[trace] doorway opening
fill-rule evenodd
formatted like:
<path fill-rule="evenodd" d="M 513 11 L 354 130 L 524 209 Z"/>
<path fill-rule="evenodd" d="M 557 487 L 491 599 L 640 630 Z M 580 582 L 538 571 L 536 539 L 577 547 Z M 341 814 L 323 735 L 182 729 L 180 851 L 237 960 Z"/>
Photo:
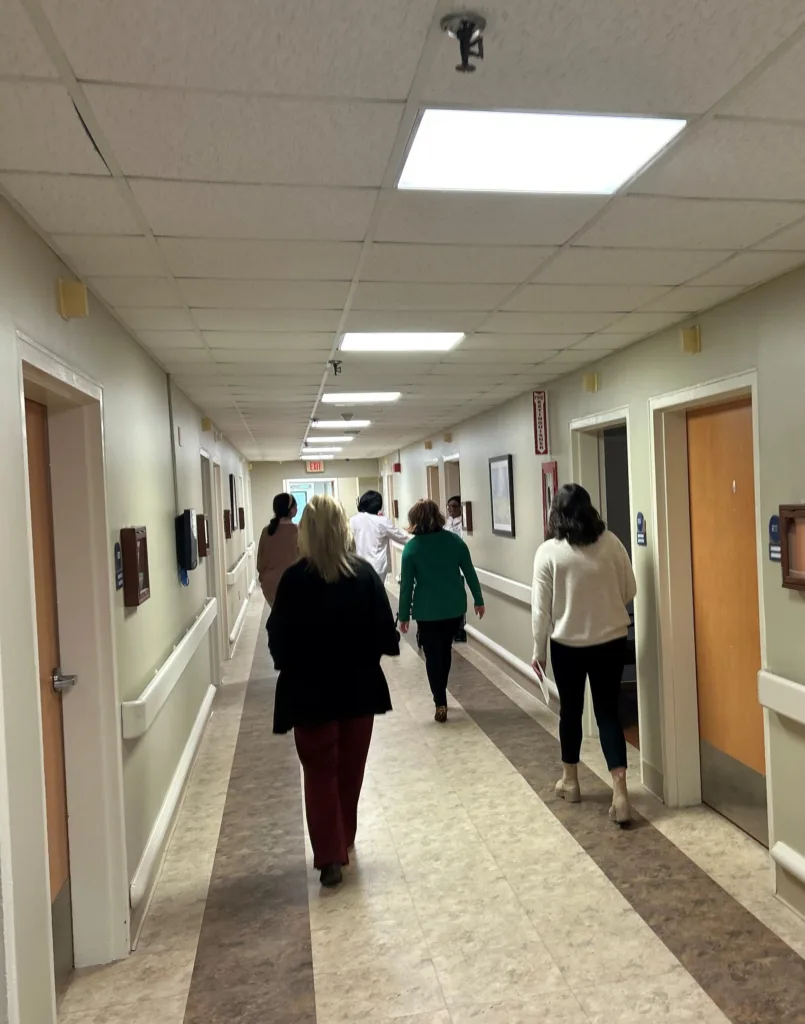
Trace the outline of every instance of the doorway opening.
<path fill-rule="evenodd" d="M 315 495 L 327 495 L 338 498 L 337 487 L 337 480 L 333 478 L 320 478 L 315 480 L 297 479 L 284 481 L 284 487 L 285 493 L 290 493 L 297 503 L 297 512 L 293 520 L 297 525 L 300 521 L 307 503 Z"/>
<path fill-rule="evenodd" d="M 38 693 L 29 713 L 36 716 L 42 754 L 34 778 L 26 760 L 8 781 L 16 805 L 24 792 L 32 815 L 39 813 L 29 796 L 44 784 L 44 830 L 47 847 L 44 863 L 27 850 L 24 873 L 42 862 L 45 872 L 37 889 L 50 902 L 50 927 L 38 934 L 39 907 L 30 906 L 31 928 L 36 930 L 36 954 L 43 983 L 57 991 L 68 983 L 73 970 L 126 958 L 129 952 L 129 891 L 124 824 L 121 738 L 114 646 L 113 589 L 117 583 L 106 511 L 102 389 L 18 332 L 21 391 L 20 411 L 25 425 L 25 451 Z"/>
<path fill-rule="evenodd" d="M 220 462 L 214 459 L 213 467 L 212 504 L 214 512 L 214 527 L 212 531 L 214 569 L 216 576 L 216 592 L 220 597 L 218 608 L 218 639 L 220 652 L 227 652 L 227 660 L 230 656 L 231 647 L 229 637 L 229 614 L 226 585 L 226 555 L 224 525 L 225 496 L 223 489 L 223 477 Z"/>
<path fill-rule="evenodd" d="M 427 497 L 434 502 L 441 508 L 442 505 L 438 462 L 425 465 L 426 467 Z"/>
<path fill-rule="evenodd" d="M 461 493 L 461 485 L 460 462 L 459 455 L 449 456 L 444 458 L 444 472 L 446 496 L 444 500 L 448 501 L 453 497 L 460 497 Z"/>
<path fill-rule="evenodd" d="M 584 420 L 575 421 L 571 424 L 574 480 L 586 488 L 610 531 L 615 534 L 633 560 L 632 521 L 628 429 L 628 411 L 617 410 Z M 633 602 L 628 609 L 630 620 L 628 632 L 627 654 L 620 695 L 620 713 L 627 741 L 636 749 L 640 750 L 640 703 L 638 694 L 637 649 L 634 607 Z M 597 732 L 589 699 L 585 711 L 587 731 L 594 736 Z"/>
<path fill-rule="evenodd" d="M 651 401 L 652 445 L 655 463 L 656 575 L 658 593 L 665 751 L 664 768 L 669 803 L 680 805 L 706 803 L 765 845 L 769 844 L 765 714 L 758 700 L 757 673 L 765 662 L 761 591 L 759 587 L 761 540 L 758 506 L 758 448 L 755 372 L 750 373 Z"/>

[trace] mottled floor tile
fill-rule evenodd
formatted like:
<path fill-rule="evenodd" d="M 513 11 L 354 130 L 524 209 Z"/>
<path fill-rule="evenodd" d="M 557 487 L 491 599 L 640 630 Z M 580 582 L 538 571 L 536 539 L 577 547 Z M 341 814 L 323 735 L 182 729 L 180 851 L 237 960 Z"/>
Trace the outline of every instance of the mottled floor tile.
<path fill-rule="evenodd" d="M 316 1004 L 317 1024 L 333 1024 L 338 1021 L 362 1024 L 418 1014 L 434 1013 L 447 1009 L 432 961 L 413 956 L 393 959 L 385 959 L 362 970 L 352 970 L 316 976 Z"/>
<path fill-rule="evenodd" d="M 59 1024 L 183 1024 L 186 1004 L 186 995 L 174 998 L 164 999 L 141 998 L 135 1003 L 111 1005 L 100 1008 L 67 1013 L 59 1012 Z"/>
<path fill-rule="evenodd" d="M 728 1024 L 728 1019 L 718 1008 L 686 971 L 678 969 L 660 977 L 645 977 L 614 981 L 576 990 L 575 995 L 592 1024 L 610 1024 L 613 1020 L 621 1024 Z"/>
<path fill-rule="evenodd" d="M 488 1000 L 473 1006 L 456 1007 L 451 1010 L 452 1024 L 589 1024 L 589 1019 L 573 996 L 569 993 L 544 995 L 531 1000 L 514 999 L 494 1001 Z"/>
<path fill-rule="evenodd" d="M 177 951 L 130 957 L 116 964 L 83 972 L 77 972 L 60 1005 L 60 1011 L 65 1015 L 112 1006 L 138 1003 L 145 994 L 156 1002 L 186 997 L 193 968 L 193 952 Z"/>

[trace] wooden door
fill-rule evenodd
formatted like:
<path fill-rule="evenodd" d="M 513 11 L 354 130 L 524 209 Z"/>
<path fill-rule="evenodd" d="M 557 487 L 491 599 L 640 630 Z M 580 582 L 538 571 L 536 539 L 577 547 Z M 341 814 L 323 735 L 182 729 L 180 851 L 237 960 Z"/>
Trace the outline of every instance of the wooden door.
<path fill-rule="evenodd" d="M 752 410 L 749 400 L 733 404 L 689 412 L 687 422 L 693 591 L 703 799 L 761 840 L 767 837 L 765 798 L 765 762 L 763 716 L 757 693 L 757 674 L 760 667 L 760 642 L 757 569 Z"/>
<path fill-rule="evenodd" d="M 437 466 L 426 466 L 427 478 L 427 484 L 428 498 L 441 507 L 441 499 L 439 481 L 439 471 Z"/>
<path fill-rule="evenodd" d="M 53 687 L 53 671 L 60 667 L 49 453 L 47 408 L 26 398 L 26 421 L 39 671 L 40 700 L 41 704 L 49 866 L 57 981 L 72 969 L 72 916 L 70 896 L 70 877 L 62 696 Z"/>

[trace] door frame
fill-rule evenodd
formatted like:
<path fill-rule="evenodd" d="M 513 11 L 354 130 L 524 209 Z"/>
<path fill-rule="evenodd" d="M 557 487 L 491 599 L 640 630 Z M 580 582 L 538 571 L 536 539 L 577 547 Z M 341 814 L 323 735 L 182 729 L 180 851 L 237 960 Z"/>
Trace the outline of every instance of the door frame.
<path fill-rule="evenodd" d="M 26 389 L 29 397 L 45 396 L 50 420 L 58 416 L 58 430 L 51 430 L 51 486 L 54 509 L 54 537 L 59 635 L 63 670 L 78 675 L 78 685 L 63 699 L 63 717 L 75 965 L 82 968 L 124 958 L 130 953 L 128 875 L 125 827 L 120 710 L 115 651 L 115 594 L 111 543 L 114 537 L 107 515 L 102 387 L 18 330 L 17 335 L 20 411 L 24 425 Z M 43 781 L 9 772 L 9 787 L 30 787 Z M 32 574 L 33 556 L 30 528 L 28 532 L 29 560 Z M 49 879 L 42 878 L 43 889 L 49 892 Z M 27 480 L 28 468 L 26 449 L 24 467 Z M 41 941 L 51 944 L 50 934 Z"/>
<path fill-rule="evenodd" d="M 752 406 L 756 536 L 761 667 L 767 668 L 762 552 L 763 540 L 761 505 L 757 373 L 755 369 L 650 398 L 649 405 L 649 432 L 651 473 L 652 525 L 655 538 L 654 561 L 663 738 L 664 798 L 668 806 L 691 806 L 701 804 L 701 780 L 690 524 L 686 413 L 692 409 L 721 405 L 748 396 Z M 774 840 L 768 734 L 768 710 L 763 708 L 770 846 Z"/>
<path fill-rule="evenodd" d="M 216 567 L 217 589 L 221 596 L 221 600 L 218 606 L 218 625 L 220 658 L 226 651 L 226 661 L 231 658 L 231 645 L 229 639 L 229 607 L 226 583 L 227 562 L 226 553 L 226 541 L 223 522 L 226 499 L 224 491 L 224 480 L 220 456 L 212 455 L 211 460 L 212 486 L 212 496 L 215 525 L 213 553 Z M 216 678 L 221 679 L 222 670 Z"/>
<path fill-rule="evenodd" d="M 630 523 L 635 524 L 635 507 L 632 462 L 632 442 L 629 406 L 622 406 L 587 416 L 571 419 L 570 424 L 571 480 L 580 484 L 590 493 L 594 505 L 600 509 L 605 508 L 605 494 L 602 485 L 602 437 L 604 429 L 625 425 L 627 442 Z M 646 736 L 647 724 L 644 720 L 643 710 L 646 705 L 642 692 L 644 677 L 640 670 L 640 631 L 637 610 L 640 606 L 640 593 L 635 599 L 635 638 L 638 717 L 638 730 L 641 737 Z M 585 735 L 591 737 L 598 735 L 588 683 L 583 722 Z M 640 751 L 641 783 L 653 793 L 656 787 L 649 776 L 652 767 L 646 763 L 644 754 L 647 744 L 641 740 Z"/>
<path fill-rule="evenodd" d="M 212 454 L 201 446 L 199 450 L 201 467 L 202 499 L 204 504 L 209 497 L 210 509 L 204 508 L 204 513 L 215 522 L 208 523 L 208 532 L 217 530 L 218 517 L 215 503 L 214 468 Z M 213 593 L 207 595 L 215 598 L 218 611 L 216 617 L 220 619 L 225 602 L 225 596 L 221 594 L 220 555 L 217 532 L 213 532 L 211 573 L 207 570 L 208 587 L 211 578 Z M 221 626 L 217 623 L 211 635 L 212 641 L 210 648 L 212 678 L 216 685 L 220 685 L 223 677 L 223 663 L 221 655 Z M 205 560 L 209 562 L 210 551 Z"/>

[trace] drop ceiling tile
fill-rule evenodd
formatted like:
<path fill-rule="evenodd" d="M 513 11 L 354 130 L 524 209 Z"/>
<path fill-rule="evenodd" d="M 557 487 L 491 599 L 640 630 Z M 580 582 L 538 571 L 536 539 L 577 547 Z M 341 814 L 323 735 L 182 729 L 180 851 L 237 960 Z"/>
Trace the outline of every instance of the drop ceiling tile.
<path fill-rule="evenodd" d="M 136 336 L 149 348 L 156 351 L 174 350 L 179 348 L 204 349 L 203 341 L 196 332 L 180 330 L 147 330 L 139 329 Z"/>
<path fill-rule="evenodd" d="M 176 281 L 188 305 L 194 308 L 233 308 L 303 310 L 307 309 L 338 310 L 342 308 L 349 289 L 349 282 L 238 280 L 195 278 L 183 278 Z"/>
<path fill-rule="evenodd" d="M 803 204 L 754 201 L 679 199 L 627 196 L 612 203 L 597 221 L 576 240 L 576 244 L 586 246 L 662 249 L 737 249 L 747 247 L 805 215 Z"/>
<path fill-rule="evenodd" d="M 559 255 L 539 277 L 539 283 L 574 284 L 650 285 L 663 285 L 667 287 L 683 283 L 689 279 L 708 270 L 729 256 L 730 252 L 594 248 L 572 247 Z"/>
<path fill-rule="evenodd" d="M 141 230 L 130 208 L 121 195 L 119 183 L 109 177 L 42 174 L 0 174 L 0 183 L 43 229 L 52 234 L 73 233 L 127 235 L 138 235 Z"/>
<path fill-rule="evenodd" d="M 504 310 L 521 311 L 530 310 L 544 312 L 584 311 L 595 312 L 601 311 L 628 312 L 661 295 L 664 290 L 662 286 L 607 286 L 585 285 L 552 285 L 534 284 L 522 288 L 514 298 L 503 306 Z"/>
<path fill-rule="evenodd" d="M 724 105 L 723 112 L 742 117 L 764 118 L 796 121 L 804 119 L 801 99 L 804 85 L 803 72 L 805 65 L 805 41 L 801 41 L 777 60 L 756 80 Z"/>
<path fill-rule="evenodd" d="M 334 18 L 329 0 L 307 0 L 303 3 L 256 3 L 252 0 L 231 0 L 223 6 L 207 0 L 179 0 L 166 6 L 161 0 L 140 0 L 135 5 L 123 0 L 90 0 L 76 5 L 65 0 L 44 0 L 43 5 L 78 76 L 86 79 L 296 95 L 373 97 L 406 99 L 433 13 L 433 0 L 411 0 L 404 4 L 353 0 L 339 7 Z M 131 46 L 134 40 L 148 40 L 148 46 Z"/>
<path fill-rule="evenodd" d="M 327 352 L 331 350 L 333 342 L 333 332 L 307 333 L 296 333 L 204 330 L 203 335 L 211 348 L 266 349 L 289 351 L 313 350 Z"/>
<path fill-rule="evenodd" d="M 42 171 L 65 174 L 86 174 L 103 175 L 107 173 L 105 166 L 85 132 L 67 91 L 60 84 L 0 82 L 0 170 L 13 171 Z"/>
<path fill-rule="evenodd" d="M 742 290 L 742 286 L 701 287 L 695 286 L 683 286 L 667 292 L 661 297 L 641 307 L 640 312 L 685 312 L 690 313 L 709 308 L 726 301 L 733 297 Z"/>
<path fill-rule="evenodd" d="M 272 185 L 234 184 L 140 179 L 131 181 L 131 187 L 153 231 L 158 235 L 193 238 L 332 240 L 361 241 L 365 236 L 378 191 L 367 188 L 336 188 Z M 184 249 L 177 245 L 177 259 L 182 257 Z"/>
<path fill-rule="evenodd" d="M 483 312 L 451 311 L 357 311 L 349 312 L 344 329 L 350 331 L 473 331 L 487 315 Z"/>
<path fill-rule="evenodd" d="M 757 248 L 763 250 L 780 250 L 805 251 L 805 221 L 798 223 L 779 233 L 774 237 L 765 242 L 759 244 Z"/>
<path fill-rule="evenodd" d="M 777 252 L 753 252 L 740 253 L 724 264 L 697 278 L 694 283 L 698 286 L 723 286 L 738 285 L 749 286 L 761 283 L 766 280 L 784 274 L 805 262 L 805 253 Z"/>
<path fill-rule="evenodd" d="M 57 72 L 26 13 L 19 0 L 0 0 L 0 23 L 4 27 L 0 37 L 0 66 L 6 76 L 57 77 Z"/>
<path fill-rule="evenodd" d="M 702 113 L 760 63 L 762 59 L 800 25 L 802 8 L 788 0 L 773 0 L 762 7 L 747 6 L 743 0 L 725 0 L 702 7 L 700 0 L 677 0 L 672 4 L 643 4 L 618 0 L 562 0 L 535 5 L 527 0 L 509 0 L 503 16 L 492 18 L 486 35 L 487 57 L 475 75 L 456 75 L 453 69 L 458 57 L 457 43 L 444 38 L 424 90 L 427 100 L 491 107 L 635 113 Z"/>
<path fill-rule="evenodd" d="M 119 277 L 93 276 L 88 279 L 88 284 L 103 298 L 113 306 L 125 308 L 134 306 L 155 307 L 175 307 L 181 304 L 181 298 L 175 285 L 169 279 L 154 277 Z"/>
<path fill-rule="evenodd" d="M 504 349 L 544 350 L 563 349 L 572 345 L 585 336 L 581 333 L 571 334 L 513 334 L 478 333 L 469 336 L 461 345 L 463 350 L 474 349 L 492 350 L 497 348 Z"/>
<path fill-rule="evenodd" d="M 174 366 L 184 369 L 187 364 L 193 364 L 194 368 L 192 372 L 195 372 L 195 367 L 199 364 L 208 364 L 212 365 L 214 361 L 209 351 L 203 347 L 195 348 L 187 348 L 178 347 L 168 349 L 164 348 L 151 350 L 169 371 Z"/>
<path fill-rule="evenodd" d="M 554 246 L 564 243 L 590 219 L 606 203 L 606 197 L 473 194 L 396 190 L 384 194 L 376 237 L 381 242 L 438 243 L 519 246 Z"/>
<path fill-rule="evenodd" d="M 159 238 L 158 243 L 172 272 L 179 278 L 233 278 L 277 280 L 298 280 L 351 281 L 361 252 L 360 243 L 338 242 L 316 242 L 174 238 Z"/>
<path fill-rule="evenodd" d="M 216 363 L 268 363 L 278 366 L 284 366 L 291 365 L 297 367 L 303 365 L 312 365 L 317 367 L 320 375 L 326 368 L 330 350 L 320 351 L 300 350 L 290 351 L 267 348 L 249 348 L 245 349 L 225 348 L 211 348 Z"/>
<path fill-rule="evenodd" d="M 492 315 L 484 325 L 484 330 L 494 333 L 564 333 L 585 334 L 599 330 L 611 323 L 619 316 L 615 312 L 559 312 L 555 313 L 533 312 L 499 312 Z"/>
<path fill-rule="evenodd" d="M 575 366 L 584 365 L 603 358 L 610 353 L 614 349 L 602 350 L 594 350 L 574 348 L 562 352 L 548 360 L 543 364 L 548 371 L 559 365 Z"/>
<path fill-rule="evenodd" d="M 195 321 L 203 331 L 214 331 L 235 332 L 239 331 L 254 332 L 312 333 L 333 332 L 337 329 L 341 315 L 340 311 L 318 310 L 288 310 L 199 308 L 194 311 Z"/>
<path fill-rule="evenodd" d="M 144 236 L 78 235 L 53 235 L 53 242 L 63 252 L 77 272 L 82 275 L 132 276 L 155 277 L 164 272 L 164 267 L 158 253 Z"/>
<path fill-rule="evenodd" d="M 472 363 L 479 364 L 496 364 L 503 365 L 510 364 L 533 365 L 555 354 L 560 349 L 522 348 L 509 349 L 502 345 L 489 348 L 466 349 L 462 346 L 448 357 L 445 361 L 450 362 L 460 361 L 466 364 Z"/>
<path fill-rule="evenodd" d="M 183 308 L 168 308 L 124 307 L 118 306 L 115 310 L 116 314 L 132 329 L 138 332 L 142 330 L 173 331 L 190 330 L 195 326 L 187 310 Z"/>
<path fill-rule="evenodd" d="M 436 284 L 407 282 L 391 283 L 370 282 L 358 284 L 352 305 L 353 310 L 428 310 L 487 311 L 496 307 L 510 291 L 510 286 L 489 284 Z"/>
<path fill-rule="evenodd" d="M 682 141 L 638 178 L 632 192 L 678 196 L 747 199 L 805 200 L 805 176 L 801 173 L 805 159 L 805 126 L 715 119 L 704 126 L 688 139 Z"/>
<path fill-rule="evenodd" d="M 658 332 L 673 324 L 685 319 L 685 314 L 681 312 L 656 313 L 642 312 L 637 312 L 628 314 L 614 323 L 608 328 L 601 332 L 605 335 L 610 332 L 615 335 L 632 333 L 644 335 Z"/>
<path fill-rule="evenodd" d="M 209 384 L 211 378 L 219 378 L 221 367 L 211 362 L 199 362 L 188 364 L 177 363 L 177 382 L 182 388 L 191 387 L 198 383 Z"/>
<path fill-rule="evenodd" d="M 575 347 L 579 350 L 588 350 L 608 353 L 615 350 L 625 348 L 636 343 L 642 335 L 636 334 L 625 334 L 605 333 L 590 336 L 582 341 Z"/>
<path fill-rule="evenodd" d="M 86 85 L 85 90 L 102 127 L 127 176 L 273 184 L 380 185 L 402 113 L 402 104 L 313 102 L 252 96 L 160 91 L 101 85 Z"/>
<path fill-rule="evenodd" d="M 527 278 L 555 249 L 548 247 L 527 246 L 459 245 L 423 245 L 400 243 L 373 243 L 361 273 L 361 281 L 399 281 L 441 283 L 465 283 L 469 282 L 517 284 Z"/>

